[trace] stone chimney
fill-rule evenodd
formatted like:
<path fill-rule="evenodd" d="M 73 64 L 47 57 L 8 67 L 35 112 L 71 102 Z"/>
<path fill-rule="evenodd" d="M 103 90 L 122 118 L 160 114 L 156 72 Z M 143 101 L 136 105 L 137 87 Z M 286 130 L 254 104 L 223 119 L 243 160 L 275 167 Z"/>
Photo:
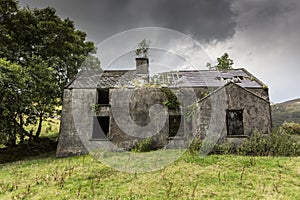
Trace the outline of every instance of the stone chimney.
<path fill-rule="evenodd" d="M 139 74 L 149 76 L 149 59 L 147 58 L 136 58 L 136 73 Z"/>

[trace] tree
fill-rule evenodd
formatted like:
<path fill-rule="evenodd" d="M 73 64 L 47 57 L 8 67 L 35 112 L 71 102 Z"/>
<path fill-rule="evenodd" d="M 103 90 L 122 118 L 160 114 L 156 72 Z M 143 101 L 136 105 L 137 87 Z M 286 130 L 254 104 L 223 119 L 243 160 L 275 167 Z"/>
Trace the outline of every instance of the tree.
<path fill-rule="evenodd" d="M 22 140 L 27 135 L 30 139 L 39 137 L 41 131 L 43 119 L 50 116 L 55 112 L 55 108 L 62 103 L 62 99 L 63 89 L 66 83 L 75 76 L 86 59 L 88 64 L 88 68 L 100 68 L 100 63 L 98 59 L 91 54 L 97 53 L 93 42 L 86 42 L 86 33 L 75 29 L 74 23 L 69 19 L 62 20 L 56 13 L 55 9 L 49 7 L 42 9 L 19 8 L 15 0 L 0 0 L 0 58 L 6 59 L 1 61 L 2 67 L 1 76 L 6 77 L 15 77 L 2 80 L 2 89 L 6 85 L 10 85 L 14 86 L 14 91 L 10 88 L 1 90 L 2 99 L 1 108 L 5 112 L 1 114 L 2 137 L 6 131 L 6 138 L 9 136 L 11 143 L 18 137 Z M 37 130 L 27 130 L 28 124 L 37 124 Z M 9 99 L 10 94 L 15 98 Z"/>
<path fill-rule="evenodd" d="M 1 0 L 0 3 L 0 55 L 7 55 L 7 54 L 9 51 L 10 39 L 9 32 L 9 28 L 11 24 L 11 19 L 17 11 L 18 10 L 17 3 L 13 0 Z"/>
<path fill-rule="evenodd" d="M 18 113 L 22 112 L 27 109 L 25 105 L 26 99 L 22 95 L 21 89 L 25 87 L 24 78 L 23 80 L 24 74 L 22 68 L 20 65 L 13 64 L 3 59 L 0 59 L 0 144 L 5 144 L 8 146 L 14 146 L 16 143 L 17 136 L 19 132 L 18 126 L 16 125 L 16 121 Z"/>
<path fill-rule="evenodd" d="M 9 25 L 10 32 L 9 51 L 2 55 L 0 53 L 0 57 L 5 57 L 9 60 L 17 63 L 23 66 L 27 66 L 27 65 L 33 57 L 39 57 L 55 70 L 54 72 L 57 77 L 57 81 L 59 82 L 60 92 L 62 95 L 64 85 L 77 74 L 80 67 L 90 53 L 95 53 L 96 51 L 93 42 L 86 42 L 86 33 L 75 29 L 74 22 L 68 19 L 63 20 L 57 16 L 55 9 L 49 7 L 42 9 L 33 9 L 25 8 L 18 11 L 17 14 L 12 17 L 10 27 Z"/>
<path fill-rule="evenodd" d="M 212 64 L 211 63 L 207 63 L 207 67 L 212 70 L 227 70 L 232 69 L 232 66 L 234 63 L 232 59 L 230 59 L 228 53 L 224 53 L 220 58 L 217 58 L 217 60 L 218 64 L 216 66 L 212 66 Z"/>
<path fill-rule="evenodd" d="M 217 58 L 218 63 L 216 67 L 217 67 L 218 70 L 227 70 L 232 69 L 232 65 L 234 64 L 233 60 L 228 57 L 230 56 L 226 53 L 224 53 L 224 54 L 221 58 Z"/>
<path fill-rule="evenodd" d="M 137 56 L 139 56 L 143 58 L 147 58 L 148 56 L 149 51 L 150 41 L 148 41 L 145 39 L 143 39 L 138 45 L 138 47 L 135 52 Z"/>

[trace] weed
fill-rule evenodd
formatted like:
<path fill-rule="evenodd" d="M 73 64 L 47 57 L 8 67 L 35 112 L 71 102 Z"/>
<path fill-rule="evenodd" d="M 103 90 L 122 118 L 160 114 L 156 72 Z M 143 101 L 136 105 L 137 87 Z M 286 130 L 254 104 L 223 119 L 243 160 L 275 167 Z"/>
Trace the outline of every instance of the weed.
<path fill-rule="evenodd" d="M 131 151 L 139 153 L 137 152 L 148 152 L 153 150 L 152 145 L 152 138 L 146 138 L 148 139 L 144 139 L 136 143 L 134 147 L 133 147 Z"/>
<path fill-rule="evenodd" d="M 247 166 L 244 165 L 241 172 L 240 179 L 240 183 L 242 184 L 243 183 L 243 179 L 245 172 L 245 167 Z"/>
<path fill-rule="evenodd" d="M 171 198 L 170 197 L 171 191 L 173 186 L 173 182 L 171 181 L 169 181 L 169 185 L 167 189 L 166 194 L 167 199 Z"/>
<path fill-rule="evenodd" d="M 190 145 L 188 149 L 188 151 L 192 154 L 198 154 L 201 148 L 202 142 L 199 138 L 195 138 L 191 144 Z"/>

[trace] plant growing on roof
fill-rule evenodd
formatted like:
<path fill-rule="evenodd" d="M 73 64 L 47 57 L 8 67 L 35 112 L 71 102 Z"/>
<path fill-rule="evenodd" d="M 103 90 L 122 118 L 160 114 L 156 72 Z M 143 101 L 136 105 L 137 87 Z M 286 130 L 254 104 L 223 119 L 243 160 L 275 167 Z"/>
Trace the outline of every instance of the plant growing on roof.
<path fill-rule="evenodd" d="M 135 50 L 135 54 L 139 57 L 144 58 L 148 58 L 149 51 L 149 47 L 151 42 L 145 39 L 144 39 L 138 44 L 138 48 Z"/>
<path fill-rule="evenodd" d="M 232 59 L 230 59 L 228 53 L 224 53 L 220 58 L 217 58 L 217 62 L 218 62 L 216 66 L 213 66 L 210 62 L 209 64 L 208 62 L 206 66 L 211 70 L 228 70 L 232 69 L 232 66 L 234 63 Z"/>

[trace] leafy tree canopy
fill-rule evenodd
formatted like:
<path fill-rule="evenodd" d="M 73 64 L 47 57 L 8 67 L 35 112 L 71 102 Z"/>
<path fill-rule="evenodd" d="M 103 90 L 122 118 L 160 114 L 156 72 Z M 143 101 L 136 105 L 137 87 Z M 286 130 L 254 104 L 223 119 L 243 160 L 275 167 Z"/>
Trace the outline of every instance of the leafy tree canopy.
<path fill-rule="evenodd" d="M 84 62 L 86 68 L 100 68 L 100 62 L 93 54 L 97 52 L 93 42 L 86 41 L 87 33 L 77 30 L 74 25 L 74 22 L 69 19 L 61 19 L 56 13 L 56 9 L 48 7 L 41 9 L 19 8 L 16 0 L 0 0 L 0 60 L 1 94 L 0 99 L 1 119 L 1 123 L 0 127 L 7 140 L 13 141 L 18 137 L 22 140 L 26 135 L 30 138 L 39 137 L 43 119 L 52 115 L 55 111 L 55 107 L 61 104 L 61 100 L 65 84 L 77 74 Z M 26 128 L 30 124 L 38 124 L 37 129 L 28 131 Z"/>
<path fill-rule="evenodd" d="M 212 70 L 227 70 L 232 69 L 232 66 L 234 63 L 232 59 L 230 59 L 228 53 L 224 53 L 220 58 L 217 58 L 217 62 L 218 62 L 216 66 L 212 66 L 211 63 L 207 63 L 207 67 Z"/>

